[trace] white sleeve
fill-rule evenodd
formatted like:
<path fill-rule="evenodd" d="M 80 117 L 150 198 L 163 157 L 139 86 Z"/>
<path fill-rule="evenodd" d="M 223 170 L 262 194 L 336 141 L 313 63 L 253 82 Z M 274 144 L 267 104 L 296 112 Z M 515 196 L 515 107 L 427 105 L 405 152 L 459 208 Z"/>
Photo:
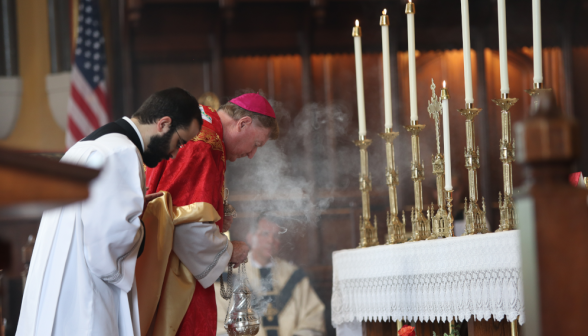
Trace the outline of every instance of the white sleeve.
<path fill-rule="evenodd" d="M 144 234 L 139 217 L 142 213 L 144 198 L 141 182 L 141 165 L 137 152 L 132 148 L 119 151 L 105 157 L 101 173 L 90 185 L 90 194 L 88 199 L 81 204 L 81 218 L 83 226 L 84 252 L 89 270 L 95 275 L 104 281 L 112 284 L 127 292 L 131 289 L 134 278 L 135 265 L 138 251 Z M 99 160 L 93 152 L 87 163 L 91 165 Z"/>
<path fill-rule="evenodd" d="M 233 246 L 225 235 L 221 233 L 218 227 L 215 223 L 196 222 L 180 225 L 175 227 L 174 236 L 173 251 L 179 258 L 181 262 L 185 265 L 204 288 L 211 286 L 214 282 L 223 272 L 227 266 L 232 255 Z"/>

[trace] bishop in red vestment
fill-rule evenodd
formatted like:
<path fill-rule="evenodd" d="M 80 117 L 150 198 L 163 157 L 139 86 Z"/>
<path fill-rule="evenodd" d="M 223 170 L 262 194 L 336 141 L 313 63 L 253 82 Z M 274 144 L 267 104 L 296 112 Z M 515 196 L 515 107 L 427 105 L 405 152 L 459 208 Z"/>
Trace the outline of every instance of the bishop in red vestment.
<path fill-rule="evenodd" d="M 146 171 L 147 186 L 150 192 L 162 191 L 165 195 L 150 203 L 143 217 L 146 228 L 145 252 L 137 266 L 137 282 L 142 335 L 150 335 L 214 336 L 216 332 L 216 303 L 213 283 L 222 273 L 229 263 L 242 263 L 247 256 L 248 248 L 244 242 L 231 242 L 222 234 L 224 225 L 230 226 L 231 220 L 225 219 L 223 206 L 226 160 L 234 161 L 239 158 L 246 157 L 252 158 L 259 147 L 263 146 L 268 140 L 277 138 L 278 129 L 274 111 L 266 99 L 259 95 L 251 93 L 239 96 L 220 108 L 218 113 L 205 106 L 200 106 L 203 122 L 200 134 L 186 144 L 175 159 L 161 162 L 157 167 Z"/>

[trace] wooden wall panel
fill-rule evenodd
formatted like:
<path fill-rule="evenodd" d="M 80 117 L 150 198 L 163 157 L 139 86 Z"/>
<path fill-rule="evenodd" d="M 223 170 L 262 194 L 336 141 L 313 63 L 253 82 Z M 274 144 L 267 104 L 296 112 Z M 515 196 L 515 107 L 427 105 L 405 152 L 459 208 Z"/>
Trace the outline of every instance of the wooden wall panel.
<path fill-rule="evenodd" d="M 484 320 L 480 321 L 475 320 L 471 317 L 467 324 L 468 326 L 468 336 L 511 336 L 511 323 L 504 318 L 500 321 L 496 321 L 492 319 L 489 321 Z M 523 336 L 520 331 L 521 329 L 520 324 L 518 327 L 519 335 Z"/>
<path fill-rule="evenodd" d="M 173 87 L 181 87 L 196 97 L 202 94 L 204 90 L 204 85 L 203 64 L 194 62 L 196 63 L 144 63 L 137 66 L 136 76 L 137 96 L 135 104 L 137 109 L 148 96 L 157 91 Z"/>
<path fill-rule="evenodd" d="M 227 96 L 225 99 L 231 98 L 243 92 L 243 90 L 251 90 L 255 92 L 262 91 L 267 94 L 268 90 L 268 70 L 267 65 L 268 57 L 262 56 L 257 57 L 228 57 L 224 58 L 224 91 Z"/>
<path fill-rule="evenodd" d="M 424 322 L 418 321 L 415 323 L 416 331 L 416 335 L 427 335 L 425 336 L 433 335 L 433 332 L 435 332 L 437 336 L 442 336 L 446 333 L 449 333 L 449 323 L 445 322 L 440 322 L 436 321 L 432 322 Z"/>
<path fill-rule="evenodd" d="M 275 100 L 281 102 L 284 108 L 289 111 L 292 117 L 296 116 L 302 107 L 302 58 L 298 55 L 287 55 L 285 56 L 272 56 L 271 59 L 273 62 L 274 76 L 273 80 L 274 84 L 274 94 Z"/>
<path fill-rule="evenodd" d="M 580 126 L 579 130 L 581 142 L 581 154 L 577 170 L 581 170 L 584 174 L 584 176 L 588 176 L 588 95 L 585 94 L 588 92 L 588 69 L 588 47 L 582 48 L 574 48 L 573 53 L 573 62 L 574 74 L 573 78 L 574 92 L 574 105 L 575 109 L 574 114 Z"/>

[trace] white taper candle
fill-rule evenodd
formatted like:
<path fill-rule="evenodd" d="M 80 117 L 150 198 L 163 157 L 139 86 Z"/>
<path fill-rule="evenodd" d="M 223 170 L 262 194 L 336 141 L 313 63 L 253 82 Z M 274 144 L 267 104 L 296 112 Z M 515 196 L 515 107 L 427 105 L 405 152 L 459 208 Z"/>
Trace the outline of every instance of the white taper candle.
<path fill-rule="evenodd" d="M 409 3 L 407 3 L 405 12 L 407 15 L 408 48 L 409 79 L 410 105 L 410 121 L 418 121 L 417 94 L 416 74 L 415 35 L 414 21 L 415 7 L 411 0 L 409 0 Z"/>
<path fill-rule="evenodd" d="M 533 53 L 534 75 L 533 79 L 534 83 L 543 83 L 542 62 L 542 48 L 541 25 L 541 0 L 533 0 L 532 5 L 533 27 Z"/>
<path fill-rule="evenodd" d="M 382 35 L 382 43 L 383 75 L 384 97 L 384 105 L 385 127 L 387 129 L 391 129 L 393 125 L 392 114 L 391 82 L 390 58 L 389 37 L 389 19 L 387 14 L 386 16 L 386 9 L 384 9 L 380 18 L 380 22 Z"/>
<path fill-rule="evenodd" d="M 443 88 L 441 92 L 443 120 L 443 139 L 444 151 L 445 173 L 445 190 L 449 191 L 453 189 L 452 185 L 451 162 L 450 130 L 449 119 L 449 96 L 448 92 L 446 88 L 446 83 L 447 82 L 443 81 Z"/>
<path fill-rule="evenodd" d="M 508 67 L 507 46 L 506 23 L 506 19 L 505 0 L 497 0 L 498 6 L 498 17 L 499 39 L 499 51 L 500 69 L 501 91 L 502 94 L 508 94 L 510 89 L 509 90 Z"/>
<path fill-rule="evenodd" d="M 361 29 L 359 25 L 359 21 L 357 19 L 355 22 L 355 26 L 353 29 L 352 35 L 354 38 L 355 62 L 356 72 L 357 100 L 358 106 L 358 113 L 359 135 L 360 139 L 365 137 L 367 133 L 366 130 L 365 103 L 364 93 L 363 78 L 362 57 L 361 34 Z"/>
<path fill-rule="evenodd" d="M 469 19 L 469 9 L 468 0 L 461 0 L 462 29 L 463 41 L 463 52 L 464 68 L 465 90 L 465 104 L 474 104 L 473 94 L 472 77 L 471 54 L 470 34 Z"/>

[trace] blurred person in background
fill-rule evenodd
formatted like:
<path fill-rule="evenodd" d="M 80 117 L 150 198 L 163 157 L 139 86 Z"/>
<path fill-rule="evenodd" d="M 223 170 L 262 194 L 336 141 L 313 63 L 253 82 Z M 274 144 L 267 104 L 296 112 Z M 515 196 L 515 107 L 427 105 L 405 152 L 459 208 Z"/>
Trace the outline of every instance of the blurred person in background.
<path fill-rule="evenodd" d="M 202 121 L 197 100 L 183 89 L 173 88 L 152 94 L 130 118 L 125 117 L 101 127 L 78 142 L 67 151 L 60 161 L 102 170 L 100 175 L 90 183 L 89 196 L 86 200 L 44 212 L 32 256 L 16 335 L 96 335 L 140 336 L 138 303 L 135 273 L 136 262 L 141 255 L 146 234 L 141 218 L 146 203 L 160 194 L 146 195 L 144 166 L 154 167 L 162 160 L 177 156 L 187 141 L 199 133 Z"/>
<path fill-rule="evenodd" d="M 284 230 L 278 225 L 280 219 L 263 212 L 251 226 L 247 238 L 247 242 L 251 248 L 246 266 L 246 272 L 254 294 L 263 296 L 263 302 L 269 302 L 261 319 L 260 331 L 256 336 L 317 336 L 324 335 L 325 331 L 324 311 L 325 307 L 310 284 L 309 279 L 301 269 L 289 262 L 275 257 L 280 249 L 281 232 Z M 227 335 L 224 325 L 224 320 L 228 309 L 229 301 L 223 299 L 220 294 L 220 284 L 215 282 L 217 306 L 217 335 Z"/>

